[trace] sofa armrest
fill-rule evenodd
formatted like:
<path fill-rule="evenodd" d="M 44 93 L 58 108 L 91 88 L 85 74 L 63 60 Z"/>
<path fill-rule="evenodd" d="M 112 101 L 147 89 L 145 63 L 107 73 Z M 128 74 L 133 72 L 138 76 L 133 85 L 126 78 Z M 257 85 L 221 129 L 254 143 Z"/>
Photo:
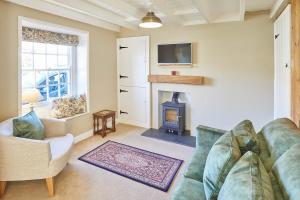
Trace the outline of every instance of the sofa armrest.
<path fill-rule="evenodd" d="M 227 131 L 223 130 L 207 127 L 201 125 L 197 127 L 197 143 L 196 150 L 184 174 L 185 177 L 193 179 L 198 181 L 202 181 L 203 179 L 203 174 L 207 157 L 210 150 L 213 145 L 218 139 L 221 136 Z"/>
<path fill-rule="evenodd" d="M 50 146 L 48 141 L 27 139 L 10 136 L 0 136 L 0 164 L 1 168 L 0 173 L 0 181 L 28 180 L 40 178 L 39 175 L 43 172 L 48 169 L 49 163 L 51 159 L 51 153 Z"/>
<path fill-rule="evenodd" d="M 213 128 L 201 125 L 200 124 L 197 128 L 197 134 L 196 139 L 197 137 L 196 143 L 196 147 L 197 149 L 202 147 L 204 145 L 210 146 L 210 147 L 216 142 L 219 137 L 226 133 L 226 131 L 224 130 Z"/>
<path fill-rule="evenodd" d="M 41 118 L 42 123 L 44 124 L 45 130 L 45 137 L 47 138 L 52 137 L 65 136 L 67 134 L 66 121 L 62 119 L 48 118 Z"/>

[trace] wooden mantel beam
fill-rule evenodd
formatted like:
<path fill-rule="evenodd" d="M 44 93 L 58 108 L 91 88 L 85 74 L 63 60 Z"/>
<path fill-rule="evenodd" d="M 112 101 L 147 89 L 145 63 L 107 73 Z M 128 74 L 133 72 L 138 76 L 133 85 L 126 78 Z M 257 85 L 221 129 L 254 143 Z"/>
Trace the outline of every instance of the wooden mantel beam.
<path fill-rule="evenodd" d="M 291 0 L 292 20 L 292 117 L 294 122 L 299 126 L 300 124 L 300 0 Z"/>

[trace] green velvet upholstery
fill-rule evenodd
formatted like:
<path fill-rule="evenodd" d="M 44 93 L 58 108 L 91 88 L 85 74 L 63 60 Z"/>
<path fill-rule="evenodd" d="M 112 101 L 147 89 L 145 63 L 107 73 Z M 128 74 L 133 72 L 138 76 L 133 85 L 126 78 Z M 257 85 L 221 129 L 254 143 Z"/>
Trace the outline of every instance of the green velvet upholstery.
<path fill-rule="evenodd" d="M 257 154 L 262 163 L 258 162 L 258 167 L 263 174 L 264 179 L 267 171 L 269 178 L 270 179 L 262 183 L 262 185 L 271 182 L 274 198 L 276 200 L 293 200 L 300 199 L 300 131 L 294 123 L 288 119 L 277 119 L 264 126 L 260 132 L 256 135 L 256 139 L 259 146 L 259 153 Z M 194 154 L 181 182 L 172 197 L 173 200 L 189 200 L 206 199 L 205 182 L 205 178 L 203 179 L 204 170 L 209 164 L 210 171 L 218 171 L 216 169 L 219 164 L 221 154 L 223 156 L 228 154 L 227 150 L 220 151 L 217 155 L 217 153 L 209 159 L 208 156 L 213 145 L 221 137 L 227 134 L 222 130 L 201 126 L 197 127 L 197 146 Z M 245 185 L 241 185 L 243 187 L 237 188 L 235 192 L 229 186 L 222 188 L 222 196 L 219 192 L 219 197 L 215 195 L 211 199 L 221 198 L 226 193 L 232 193 L 234 197 L 240 192 L 252 187 L 249 181 L 248 188 L 244 189 Z M 235 198 L 233 197 L 226 196 L 230 200 Z M 258 191 L 258 188 L 254 187 L 254 192 Z M 252 195 L 253 199 L 256 199 L 257 195 Z M 265 171 L 261 170 L 263 163 Z M 235 181 L 240 181 L 240 179 L 236 179 Z M 235 138 L 237 144 L 240 145 L 238 142 Z M 248 199 L 246 198 L 238 198 L 241 199 Z M 240 168 L 238 172 L 240 175 Z M 222 176 L 223 179 L 227 178 Z M 255 180 L 258 180 L 256 176 Z"/>
<path fill-rule="evenodd" d="M 259 158 L 257 154 L 250 151 L 246 152 L 241 158 L 234 166 L 230 171 L 219 193 L 218 200 L 274 200 L 273 192 L 270 178 L 267 172 Z"/>
<path fill-rule="evenodd" d="M 272 172 L 278 182 L 283 193 L 284 199 L 295 200 L 299 200 L 300 198 L 300 144 L 297 144 L 293 146 L 278 159 L 275 163 L 272 169 Z"/>
<path fill-rule="evenodd" d="M 252 151 L 256 153 L 259 153 L 259 147 L 257 139 L 255 130 L 251 121 L 247 120 L 245 120 L 241 122 L 233 129 L 232 130 L 233 135 L 235 136 L 239 144 L 240 149 L 242 154 L 246 153 L 248 151 Z"/>
<path fill-rule="evenodd" d="M 283 195 L 282 189 L 281 188 L 277 179 L 274 175 L 272 171 L 270 172 L 269 173 L 269 174 L 271 181 L 272 186 L 274 194 L 274 199 L 277 200 L 284 200 Z"/>
<path fill-rule="evenodd" d="M 282 119 L 278 119 L 273 121 L 269 123 L 265 126 L 263 128 L 260 132 L 264 137 L 270 156 L 269 158 L 264 157 L 262 159 L 267 169 L 268 170 L 270 166 L 272 166 L 276 160 L 290 148 L 295 144 L 296 144 L 300 143 L 300 131 L 292 121 L 288 119 L 284 118 Z M 265 163 L 266 161 L 269 163 Z"/>
<path fill-rule="evenodd" d="M 202 182 L 197 181 L 193 179 L 185 178 L 184 177 L 179 186 L 179 188 L 178 186 L 173 194 L 172 199 L 173 200 L 206 200 L 204 189 Z"/>
<path fill-rule="evenodd" d="M 209 153 L 207 158 L 203 176 L 203 181 L 205 193 L 207 199 L 216 199 L 221 188 L 224 182 L 226 177 L 230 170 L 236 162 L 241 156 L 241 154 L 238 143 L 235 136 L 234 137 L 231 131 L 230 131 L 219 138 L 216 142 L 212 147 Z"/>
<path fill-rule="evenodd" d="M 196 135 L 197 146 L 196 150 L 184 174 L 185 177 L 194 179 L 200 181 L 204 180 L 203 179 L 203 174 L 207 156 L 210 150 L 213 145 L 218 139 L 219 137 L 223 135 L 226 131 L 218 129 L 214 129 L 209 127 L 203 126 L 198 126 L 197 129 L 197 137 Z"/>
<path fill-rule="evenodd" d="M 271 169 L 274 162 L 271 157 L 271 155 L 268 148 L 266 141 L 262 133 L 260 131 L 257 135 L 257 137 L 259 145 L 260 150 L 259 154 L 258 154 L 261 160 L 264 165 L 266 170 L 269 172 Z"/>
<path fill-rule="evenodd" d="M 21 137 L 30 139 L 43 140 L 45 136 L 44 130 L 44 126 L 40 120 L 37 116 L 34 111 L 32 111 L 25 115 L 24 116 L 13 119 L 13 135 L 17 137 Z"/>

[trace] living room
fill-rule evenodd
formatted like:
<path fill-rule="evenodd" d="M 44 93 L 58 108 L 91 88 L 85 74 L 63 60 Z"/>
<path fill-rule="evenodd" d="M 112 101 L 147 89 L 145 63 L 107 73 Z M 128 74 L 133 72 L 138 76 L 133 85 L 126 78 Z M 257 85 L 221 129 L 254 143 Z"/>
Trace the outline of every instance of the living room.
<path fill-rule="evenodd" d="M 300 0 L 228 0 L 223 2 L 207 0 L 71 0 L 0 0 L 1 47 L 0 60 L 0 90 L 2 94 L 0 104 L 0 199 L 167 199 L 178 200 L 211 199 L 296 199 L 300 196 L 300 132 L 299 128 L 300 116 L 300 84 L 298 79 L 300 71 Z"/>

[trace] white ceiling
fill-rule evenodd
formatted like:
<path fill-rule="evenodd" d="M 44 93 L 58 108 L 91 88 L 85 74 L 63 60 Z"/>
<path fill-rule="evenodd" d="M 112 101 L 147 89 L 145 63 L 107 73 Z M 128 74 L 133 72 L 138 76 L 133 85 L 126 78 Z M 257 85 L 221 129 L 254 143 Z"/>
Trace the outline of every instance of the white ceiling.
<path fill-rule="evenodd" d="M 7 1 L 36 9 L 72 19 L 97 26 L 106 28 L 115 31 L 119 31 L 121 27 L 132 29 L 138 28 L 139 20 L 145 15 L 148 10 L 154 11 L 161 19 L 165 25 L 188 26 L 202 24 L 238 21 L 243 21 L 246 12 L 260 11 L 265 10 L 270 10 L 274 4 L 276 0 L 7 0 Z"/>

